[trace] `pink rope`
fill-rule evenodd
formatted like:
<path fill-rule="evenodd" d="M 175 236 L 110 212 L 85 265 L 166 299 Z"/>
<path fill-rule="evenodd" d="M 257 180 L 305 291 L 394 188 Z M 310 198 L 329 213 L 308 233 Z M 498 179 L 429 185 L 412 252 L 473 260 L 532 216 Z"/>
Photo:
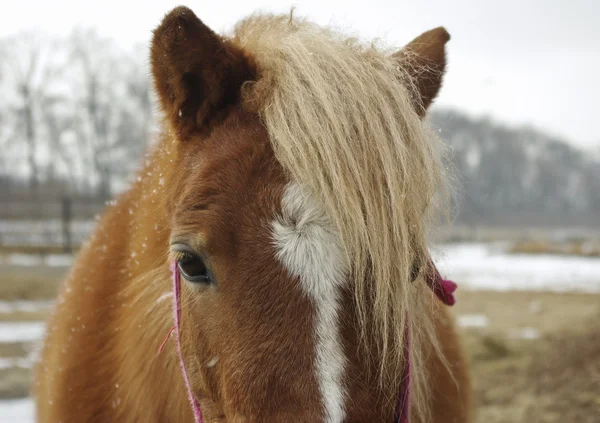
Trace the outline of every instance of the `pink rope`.
<path fill-rule="evenodd" d="M 457 288 L 457 284 L 451 280 L 445 279 L 441 276 L 437 268 L 431 263 L 433 270 L 434 274 L 427 277 L 426 282 L 444 304 L 451 306 L 455 304 L 456 300 L 454 296 L 454 293 Z"/>
<path fill-rule="evenodd" d="M 194 415 L 195 423 L 204 423 L 202 412 L 199 404 L 192 392 L 191 386 L 189 378 L 182 355 L 180 336 L 181 303 L 180 278 L 179 270 L 175 262 L 171 266 L 173 285 L 173 312 L 175 324 L 175 329 L 174 330 L 176 337 L 177 351 L 179 359 L 179 363 L 186 387 L 189 401 Z"/>
<path fill-rule="evenodd" d="M 405 334 L 406 340 L 405 345 L 406 365 L 404 371 L 403 386 L 401 390 L 395 410 L 394 419 L 394 423 L 409 423 L 411 374 L 410 351 L 410 333 L 407 324 Z M 437 268 L 432 264 L 434 272 L 433 275 L 427 278 L 426 282 L 440 300 L 445 304 L 450 306 L 454 305 L 456 301 L 454 293 L 457 288 L 457 284 L 450 280 L 444 279 L 440 274 Z"/>
<path fill-rule="evenodd" d="M 158 352 L 159 354 L 162 353 L 163 350 L 171 336 L 173 332 L 176 328 L 174 325 L 169 331 L 167 334 L 167 335 L 162 343 L 159 348 Z"/>

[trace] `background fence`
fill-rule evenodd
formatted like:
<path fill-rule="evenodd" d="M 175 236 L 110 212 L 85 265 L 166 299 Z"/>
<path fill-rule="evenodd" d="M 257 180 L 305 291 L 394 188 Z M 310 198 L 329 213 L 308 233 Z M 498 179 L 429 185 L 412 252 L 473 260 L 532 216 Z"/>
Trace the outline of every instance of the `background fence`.
<path fill-rule="evenodd" d="M 70 252 L 78 248 L 91 231 L 98 217 L 102 212 L 105 206 L 105 202 L 97 197 L 85 196 L 49 196 L 40 194 L 38 195 L 21 195 L 2 198 L 0 205 L 0 247 L 5 251 L 30 252 Z"/>

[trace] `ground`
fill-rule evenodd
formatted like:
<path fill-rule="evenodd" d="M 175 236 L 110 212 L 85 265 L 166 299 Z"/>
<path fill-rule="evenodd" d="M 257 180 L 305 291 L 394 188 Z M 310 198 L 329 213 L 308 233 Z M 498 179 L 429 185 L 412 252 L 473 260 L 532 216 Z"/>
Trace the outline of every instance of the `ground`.
<path fill-rule="evenodd" d="M 486 423 L 516 422 L 529 423 L 572 422 L 597 423 L 600 419 L 600 334 L 598 330 L 600 318 L 600 294 L 569 294 L 518 292 L 470 292 L 462 291 L 455 312 L 460 316 L 488 316 L 488 327 L 463 327 L 464 339 L 471 361 L 477 401 L 477 422 Z M 473 318 L 472 324 L 482 323 Z"/>
<path fill-rule="evenodd" d="M 520 422 L 524 423 L 575 422 L 599 422 L 600 412 L 600 294 L 588 293 L 562 293 L 515 291 L 477 291 L 470 287 L 459 288 L 457 295 L 458 303 L 454 308 L 471 362 L 476 394 L 477 422 L 486 423 Z M 0 264 L 0 399 L 26 397 L 30 388 L 32 340 L 39 332 L 38 322 L 47 315 L 48 301 L 53 297 L 57 283 L 64 273 L 66 268 L 39 265 L 24 267 Z M 21 322 L 20 339 L 10 343 L 10 322 Z M 7 403 L 6 413 L 18 403 Z M 0 406 L 0 421 L 4 421 L 3 410 Z"/>

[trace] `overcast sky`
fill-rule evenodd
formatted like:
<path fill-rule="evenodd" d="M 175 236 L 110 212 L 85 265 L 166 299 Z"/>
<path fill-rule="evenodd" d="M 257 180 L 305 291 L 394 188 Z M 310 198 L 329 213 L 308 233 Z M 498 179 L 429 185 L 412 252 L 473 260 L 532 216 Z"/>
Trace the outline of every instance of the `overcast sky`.
<path fill-rule="evenodd" d="M 286 12 L 294 5 L 298 14 L 309 17 L 321 24 L 333 23 L 366 38 L 382 37 L 388 44 L 401 46 L 426 30 L 443 24 L 453 36 L 448 46 L 449 66 L 445 84 L 437 104 L 458 107 L 474 115 L 488 114 L 501 121 L 517 124 L 528 124 L 569 139 L 578 145 L 595 149 L 600 147 L 599 117 L 600 85 L 600 1 L 594 0 L 383 0 L 341 1 L 222 0 L 184 2 L 205 22 L 218 32 L 228 31 L 237 20 L 257 10 Z M 159 22 L 165 13 L 179 3 L 163 0 L 130 1 L 126 0 L 79 1 L 71 0 L 21 0 L 4 2 L 0 16 L 0 37 L 27 29 L 40 29 L 49 33 L 66 34 L 75 26 L 96 27 L 101 34 L 112 37 L 126 48 L 150 38 L 150 32 Z"/>

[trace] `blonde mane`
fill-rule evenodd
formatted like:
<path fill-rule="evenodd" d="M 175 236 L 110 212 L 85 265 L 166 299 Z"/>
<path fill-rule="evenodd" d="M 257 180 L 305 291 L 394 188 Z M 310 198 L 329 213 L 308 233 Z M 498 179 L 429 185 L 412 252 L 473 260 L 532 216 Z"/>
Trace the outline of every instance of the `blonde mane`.
<path fill-rule="evenodd" d="M 424 264 L 428 254 L 426 231 L 430 226 L 435 196 L 445 184 L 439 144 L 415 111 L 411 80 L 406 70 L 407 62 L 403 57 L 347 37 L 336 31 L 287 16 L 254 16 L 238 24 L 233 41 L 255 58 L 259 77 L 257 82 L 244 86 L 244 100 L 258 110 L 268 131 L 276 157 L 292 178 L 308 188 L 323 205 L 339 231 L 348 260 L 352 264 L 356 301 L 362 333 L 375 337 L 380 348 L 375 357 L 380 360 L 381 380 L 399 388 L 405 357 L 406 332 L 410 334 L 411 392 L 414 412 L 427 417 L 429 393 L 424 361 L 428 353 L 440 351 L 433 323 L 434 302 L 432 292 L 423 281 L 426 266 L 422 266 L 418 280 L 414 281 L 411 272 L 415 263 Z"/>

